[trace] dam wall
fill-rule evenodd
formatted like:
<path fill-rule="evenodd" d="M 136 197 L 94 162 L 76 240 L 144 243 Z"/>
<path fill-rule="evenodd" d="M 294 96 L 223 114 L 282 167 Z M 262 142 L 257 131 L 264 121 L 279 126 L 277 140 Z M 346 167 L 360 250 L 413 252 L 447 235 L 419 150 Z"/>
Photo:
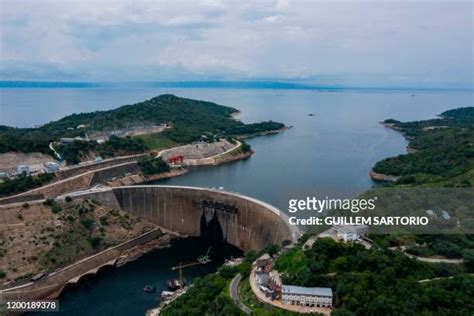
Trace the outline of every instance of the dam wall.
<path fill-rule="evenodd" d="M 159 228 L 122 244 L 77 262 L 57 272 L 52 273 L 38 281 L 0 291 L 0 300 L 54 298 L 58 297 L 67 283 L 76 283 L 84 274 L 95 274 L 101 267 L 109 265 L 113 266 L 120 255 L 126 250 L 149 241 L 168 231 L 185 236 L 199 236 L 212 242 L 226 242 L 245 251 L 253 250 L 258 251 L 270 244 L 282 245 L 294 243 L 301 236 L 297 227 L 289 225 L 287 215 L 272 206 L 253 198 L 234 193 L 204 188 L 177 186 L 143 185 L 139 186 L 130 186 L 101 188 L 69 194 L 73 199 L 88 198 L 95 199 L 105 205 L 125 211 L 156 224 Z"/>
<path fill-rule="evenodd" d="M 98 200 L 111 207 L 116 207 L 148 221 L 166 230 L 183 235 L 197 237 L 218 238 L 244 251 L 253 250 L 259 251 L 269 244 L 275 244 L 280 245 L 284 241 L 296 242 L 299 237 L 300 233 L 297 227 L 289 225 L 287 215 L 269 204 L 250 197 L 235 193 L 205 188 L 178 186 L 146 185 L 137 185 L 102 189 L 94 191 L 79 192 L 70 196 L 75 197 L 86 197 Z"/>
<path fill-rule="evenodd" d="M 105 189 L 97 193 L 84 193 L 89 197 L 97 199 L 112 206 L 117 205 L 122 210 L 149 221 L 164 229 L 184 235 L 215 239 L 220 239 L 245 251 L 252 250 L 260 250 L 269 244 L 281 245 L 284 241 L 295 242 L 299 236 L 298 228 L 289 225 L 287 216 L 276 208 L 264 202 L 242 195 L 213 189 L 178 186 L 140 185 Z"/>

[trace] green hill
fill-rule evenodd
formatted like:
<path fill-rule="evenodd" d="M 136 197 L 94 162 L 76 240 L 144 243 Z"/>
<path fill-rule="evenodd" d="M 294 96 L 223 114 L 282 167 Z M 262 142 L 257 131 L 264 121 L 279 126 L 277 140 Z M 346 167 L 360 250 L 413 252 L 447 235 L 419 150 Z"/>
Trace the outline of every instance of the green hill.
<path fill-rule="evenodd" d="M 466 107 L 447 111 L 441 114 L 439 119 L 410 122 L 401 122 L 391 119 L 384 122 L 401 131 L 410 141 L 409 146 L 414 152 L 385 159 L 377 163 L 374 167 L 374 172 L 390 175 L 401 176 L 397 184 L 425 184 L 443 182 L 443 186 L 472 186 L 472 182 L 466 180 L 449 182 L 450 178 L 458 178 L 462 175 L 466 174 L 474 168 L 474 107 Z"/>
<path fill-rule="evenodd" d="M 59 120 L 48 123 L 38 128 L 16 128 L 5 126 L 0 126 L 0 153 L 12 151 L 27 152 L 40 152 L 48 154 L 53 154 L 48 146 L 51 141 L 58 141 L 63 137 L 83 137 L 88 133 L 96 131 L 111 131 L 126 128 L 149 125 L 170 124 L 171 128 L 154 136 L 140 137 L 127 140 L 114 138 L 102 145 L 98 145 L 94 142 L 76 142 L 72 145 L 67 145 L 59 148 L 67 154 L 73 152 L 95 150 L 110 155 L 114 155 L 116 151 L 127 152 L 141 152 L 148 149 L 147 144 L 161 144 L 188 143 L 200 139 L 202 135 L 208 135 L 212 138 L 266 132 L 280 129 L 284 127 L 283 123 L 268 122 L 245 124 L 232 118 L 231 114 L 238 111 L 234 108 L 220 105 L 210 102 L 188 99 L 166 94 L 139 103 L 122 106 L 113 110 L 74 114 L 65 117 Z M 152 138 L 157 137 L 159 141 Z"/>

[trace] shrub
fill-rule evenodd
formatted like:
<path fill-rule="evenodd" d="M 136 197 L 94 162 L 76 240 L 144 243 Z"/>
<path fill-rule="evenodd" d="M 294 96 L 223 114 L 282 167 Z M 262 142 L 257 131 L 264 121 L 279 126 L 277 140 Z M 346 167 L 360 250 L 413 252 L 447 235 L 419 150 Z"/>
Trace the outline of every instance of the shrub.
<path fill-rule="evenodd" d="M 105 226 L 109 225 L 108 218 L 107 216 L 102 216 L 101 218 L 100 216 L 100 221 L 101 225 Z"/>
<path fill-rule="evenodd" d="M 97 249 L 100 245 L 102 241 L 102 238 L 100 237 L 91 237 L 93 238 L 89 238 L 89 241 L 91 245 L 94 249 Z"/>
<path fill-rule="evenodd" d="M 51 209 L 54 214 L 58 213 L 62 211 L 62 207 L 60 205 L 56 204 L 54 204 Z"/>
<path fill-rule="evenodd" d="M 54 205 L 55 201 L 54 199 L 53 199 L 50 198 L 46 199 L 43 203 L 44 206 L 52 207 L 50 206 Z"/>
<path fill-rule="evenodd" d="M 81 223 L 86 229 L 91 230 L 94 224 L 94 220 L 90 218 L 86 218 L 82 220 L 81 219 Z"/>

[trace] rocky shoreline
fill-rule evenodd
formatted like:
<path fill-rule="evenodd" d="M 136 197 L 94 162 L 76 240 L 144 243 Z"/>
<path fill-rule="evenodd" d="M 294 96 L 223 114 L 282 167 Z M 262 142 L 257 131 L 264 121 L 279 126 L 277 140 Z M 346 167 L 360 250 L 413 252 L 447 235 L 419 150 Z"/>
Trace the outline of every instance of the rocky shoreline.
<path fill-rule="evenodd" d="M 240 153 L 236 155 L 227 155 L 227 156 L 220 159 L 218 159 L 214 162 L 214 166 L 230 162 L 239 160 L 243 160 L 248 158 L 252 156 L 255 153 L 252 149 L 251 151 L 244 153 Z"/>
<path fill-rule="evenodd" d="M 399 176 L 387 175 L 379 173 L 376 173 L 376 172 L 372 170 L 369 174 L 372 179 L 376 181 L 391 182 L 395 182 L 400 178 Z"/>
<path fill-rule="evenodd" d="M 285 132 L 285 131 L 290 129 L 294 127 L 292 126 L 284 126 L 283 128 L 275 130 L 270 130 L 257 133 L 250 134 L 246 134 L 238 135 L 237 138 L 240 139 L 245 139 L 262 136 L 279 134 Z"/>
<path fill-rule="evenodd" d="M 172 239 L 172 235 L 166 234 L 162 236 L 145 244 L 139 245 L 125 251 L 117 260 L 114 267 L 120 267 L 128 263 L 136 260 L 145 254 L 155 250 L 170 247 L 170 242 Z"/>

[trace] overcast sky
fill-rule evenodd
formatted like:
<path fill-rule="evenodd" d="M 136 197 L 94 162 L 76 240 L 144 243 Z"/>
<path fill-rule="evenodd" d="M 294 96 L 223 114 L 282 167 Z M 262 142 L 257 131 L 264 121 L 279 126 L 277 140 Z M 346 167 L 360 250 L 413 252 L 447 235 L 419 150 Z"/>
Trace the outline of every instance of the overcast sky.
<path fill-rule="evenodd" d="M 250 80 L 257 79 L 288 80 L 306 80 L 317 83 L 342 83 L 396 85 L 410 84 L 430 86 L 472 87 L 473 75 L 473 1 L 438 1 L 434 0 L 404 1 L 379 0 L 375 1 L 291 1 L 277 0 L 241 1 L 194 0 L 182 1 L 112 1 L 100 0 L 92 1 L 0 0 L 0 32 L 1 36 L 0 59 L 0 80 L 125 81 L 204 80 Z"/>

